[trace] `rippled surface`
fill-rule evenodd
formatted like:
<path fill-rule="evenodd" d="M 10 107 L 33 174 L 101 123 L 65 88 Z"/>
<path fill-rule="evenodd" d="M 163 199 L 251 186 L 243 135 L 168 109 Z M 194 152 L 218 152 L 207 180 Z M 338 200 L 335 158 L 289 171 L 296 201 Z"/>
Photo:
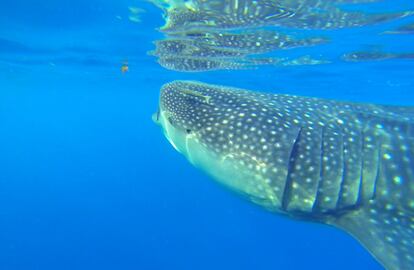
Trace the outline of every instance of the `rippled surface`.
<path fill-rule="evenodd" d="M 369 35 L 362 40 L 356 41 L 354 45 L 361 46 L 367 42 L 374 41 L 378 36 L 388 34 L 408 34 L 412 32 L 412 24 L 403 24 L 394 28 L 390 24 L 412 17 L 413 13 L 412 7 L 393 11 L 377 8 L 379 1 L 289 1 L 252 1 L 246 0 L 206 1 L 179 1 L 153 2 L 164 11 L 165 25 L 159 29 L 165 34 L 165 39 L 155 42 L 156 48 L 151 54 L 157 56 L 160 64 L 165 68 L 180 71 L 192 72 L 221 69 L 246 69 L 264 65 L 288 66 L 295 65 L 314 65 L 331 63 L 338 57 L 345 61 L 356 61 L 396 59 L 410 59 L 410 52 L 402 53 L 379 53 L 375 51 L 363 53 L 349 51 L 340 56 L 325 56 L 322 52 L 314 56 L 306 54 L 295 57 L 290 56 L 286 53 L 281 57 L 278 51 L 324 45 L 329 46 L 338 46 L 338 42 L 332 39 L 332 31 L 347 31 L 343 38 L 352 38 L 353 32 L 361 31 L 370 27 L 387 25 L 389 30 L 370 31 Z M 337 48 L 338 52 L 343 48 Z"/>

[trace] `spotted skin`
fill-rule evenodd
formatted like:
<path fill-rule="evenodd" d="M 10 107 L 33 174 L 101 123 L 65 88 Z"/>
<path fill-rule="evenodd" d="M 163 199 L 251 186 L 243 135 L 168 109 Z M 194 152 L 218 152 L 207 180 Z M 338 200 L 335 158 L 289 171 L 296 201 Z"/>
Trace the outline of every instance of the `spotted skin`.
<path fill-rule="evenodd" d="M 252 1 L 250 0 L 212 0 L 206 1 L 203 0 L 199 1 L 194 1 L 192 6 L 187 5 L 168 8 L 166 16 L 167 18 L 166 25 L 160 29 L 165 32 L 181 32 L 194 29 L 207 28 L 236 28 L 250 26 L 260 26 L 272 24 L 280 19 L 287 18 L 293 15 L 294 11 L 285 8 L 275 1 L 271 0 Z"/>
<path fill-rule="evenodd" d="M 160 97 L 159 112 L 153 119 L 161 125 L 168 141 L 195 166 L 203 170 L 220 183 L 271 211 L 303 219 L 329 224 L 343 229 L 358 239 L 385 268 L 391 270 L 414 270 L 414 108 L 350 103 L 312 98 L 256 92 L 189 81 L 176 81 L 163 86 Z"/>
<path fill-rule="evenodd" d="M 210 29 L 228 29 L 251 28 L 265 26 L 276 26 L 305 29 L 335 29 L 351 27 L 357 27 L 376 24 L 413 15 L 411 11 L 407 12 L 387 13 L 385 14 L 350 11 L 340 8 L 340 4 L 352 4 L 366 2 L 376 2 L 379 0 L 371 1 L 346 1 L 302 0 L 281 0 L 277 1 L 271 0 L 192 0 L 190 5 L 176 3 L 165 9 L 166 23 L 161 29 L 165 33 L 176 33 L 202 29 L 207 32 Z"/>
<path fill-rule="evenodd" d="M 171 56 L 162 56 L 158 58 L 158 63 L 165 68 L 176 71 L 185 72 L 198 72 L 202 71 L 223 70 L 231 70 L 246 69 L 248 68 L 246 64 L 242 62 L 230 61 L 226 59 L 219 58 L 217 59 L 213 58 L 199 57 L 193 57 Z"/>
<path fill-rule="evenodd" d="M 234 50 L 224 49 L 226 48 L 211 47 L 203 43 L 197 41 L 176 39 L 169 39 L 165 40 L 160 40 L 155 42 L 156 46 L 156 50 L 149 53 L 149 54 L 161 57 L 166 56 L 204 57 L 209 58 L 227 58 L 231 57 L 235 58 L 239 57 L 243 57 L 246 53 Z"/>
<path fill-rule="evenodd" d="M 181 38 L 181 43 L 188 43 L 191 38 L 195 47 L 200 47 L 200 51 L 204 51 L 205 47 L 237 52 L 247 54 L 267 53 L 275 50 L 288 49 L 318 45 L 329 42 L 327 38 L 319 37 L 302 38 L 302 39 L 280 33 L 276 31 L 264 30 L 258 29 L 260 30 L 244 30 L 236 33 L 221 31 L 212 31 L 208 32 L 204 31 L 193 31 L 173 36 L 176 38 Z M 214 56 L 208 50 L 205 53 L 206 56 Z"/>
<path fill-rule="evenodd" d="M 264 53 L 279 49 L 286 49 L 298 47 L 311 46 L 327 42 L 327 40 L 322 38 L 314 38 L 298 39 L 272 31 L 244 31 L 240 33 L 229 33 L 197 31 L 176 34 L 165 40 L 159 40 L 155 42 L 156 49 L 148 53 L 158 57 L 158 62 L 165 68 L 177 71 L 194 72 L 223 69 L 230 69 L 253 68 L 254 66 L 276 64 L 283 65 L 290 64 L 286 60 L 282 63 L 279 59 L 272 57 L 261 58 L 251 57 L 255 54 Z M 302 61 L 298 61 L 299 64 L 307 64 Z"/>

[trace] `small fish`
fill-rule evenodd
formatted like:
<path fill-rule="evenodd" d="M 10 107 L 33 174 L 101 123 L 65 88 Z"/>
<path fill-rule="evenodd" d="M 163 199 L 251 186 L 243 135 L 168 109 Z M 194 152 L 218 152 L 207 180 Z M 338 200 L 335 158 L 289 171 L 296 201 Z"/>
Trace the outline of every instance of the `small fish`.
<path fill-rule="evenodd" d="M 328 224 L 344 230 L 353 236 L 388 270 L 414 270 L 414 107 L 400 107 L 352 103 L 295 96 L 256 92 L 189 81 L 176 81 L 162 86 L 158 113 L 153 118 L 162 128 L 166 137 L 177 151 L 181 153 L 196 167 L 204 171 L 220 183 L 251 201 L 273 212 L 305 220 Z M 208 96 L 208 103 L 198 102 Z"/>
<path fill-rule="evenodd" d="M 206 104 L 210 104 L 210 101 L 211 97 L 209 96 L 204 95 L 198 92 L 188 89 L 182 89 L 182 93 L 185 93 L 183 94 L 188 95 L 196 97 L 201 99 Z"/>
<path fill-rule="evenodd" d="M 128 62 L 123 62 L 122 66 L 121 67 L 121 72 L 124 74 L 128 72 L 129 72 L 129 66 Z"/>

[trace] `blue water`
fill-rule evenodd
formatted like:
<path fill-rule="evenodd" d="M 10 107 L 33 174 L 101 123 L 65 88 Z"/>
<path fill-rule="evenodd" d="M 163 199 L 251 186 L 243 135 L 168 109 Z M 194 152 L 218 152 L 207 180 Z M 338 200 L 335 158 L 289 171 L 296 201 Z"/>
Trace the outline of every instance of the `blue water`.
<path fill-rule="evenodd" d="M 414 61 L 405 59 L 375 62 L 349 63 L 340 62 L 329 65 L 284 68 L 264 67 L 258 70 L 222 71 L 189 74 L 165 70 L 156 63 L 156 59 L 145 53 L 153 48 L 152 41 L 163 36 L 155 30 L 164 23 L 160 11 L 148 3 L 128 0 L 97 0 L 35 1 L 16 0 L 0 2 L 0 270 L 113 269 L 320 269 L 383 269 L 356 241 L 342 231 L 322 225 L 301 222 L 274 215 L 235 196 L 192 167 L 182 156 L 173 150 L 151 118 L 157 107 L 159 88 L 164 83 L 176 79 L 192 79 L 212 83 L 284 93 L 357 101 L 407 105 L 414 105 Z M 414 50 L 414 35 L 376 37 L 378 41 L 398 51 Z M 147 10 L 139 24 L 127 19 L 129 5 L 139 5 Z M 351 43 L 358 35 L 341 40 L 345 30 L 333 34 L 341 43 Z M 128 59 L 130 71 L 125 74 L 120 73 L 120 65 Z M 328 54 L 335 52 L 335 47 L 314 48 Z M 405 7 L 414 8 L 408 0 Z"/>

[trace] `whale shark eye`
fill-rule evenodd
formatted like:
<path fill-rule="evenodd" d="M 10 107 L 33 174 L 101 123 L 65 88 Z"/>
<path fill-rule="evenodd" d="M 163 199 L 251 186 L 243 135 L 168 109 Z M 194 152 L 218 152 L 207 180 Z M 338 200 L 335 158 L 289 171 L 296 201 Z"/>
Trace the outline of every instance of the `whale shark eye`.
<path fill-rule="evenodd" d="M 172 118 L 170 117 L 167 118 L 167 119 L 170 124 L 173 125 L 174 125 L 174 122 Z"/>
<path fill-rule="evenodd" d="M 191 132 L 191 129 L 186 129 L 186 133 L 189 134 L 191 134 L 192 130 Z"/>

